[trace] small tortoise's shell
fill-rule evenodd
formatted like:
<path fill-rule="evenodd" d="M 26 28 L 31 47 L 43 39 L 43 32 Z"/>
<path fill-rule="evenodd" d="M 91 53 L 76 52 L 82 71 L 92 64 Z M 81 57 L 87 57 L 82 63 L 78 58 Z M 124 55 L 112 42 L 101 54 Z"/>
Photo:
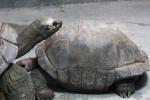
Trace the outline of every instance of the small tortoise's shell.
<path fill-rule="evenodd" d="M 36 53 L 38 57 L 38 61 L 42 68 L 55 79 L 62 83 L 65 87 L 70 89 L 103 90 L 107 89 L 113 83 L 119 80 L 130 77 L 140 75 L 149 69 L 148 58 L 146 54 L 142 51 L 126 36 L 122 32 L 117 29 L 119 28 L 113 28 L 113 25 L 102 25 L 95 22 L 86 21 L 82 22 L 78 21 L 80 22 L 75 22 L 63 28 L 58 32 L 52 36 L 47 40 L 42 42 L 36 49 Z"/>
<path fill-rule="evenodd" d="M 0 75 L 6 70 L 10 63 L 12 63 L 15 59 L 17 55 L 18 51 L 18 48 L 16 44 L 17 44 L 17 39 L 16 41 L 17 37 L 17 34 L 15 30 L 7 24 L 2 22 L 0 22 Z"/>

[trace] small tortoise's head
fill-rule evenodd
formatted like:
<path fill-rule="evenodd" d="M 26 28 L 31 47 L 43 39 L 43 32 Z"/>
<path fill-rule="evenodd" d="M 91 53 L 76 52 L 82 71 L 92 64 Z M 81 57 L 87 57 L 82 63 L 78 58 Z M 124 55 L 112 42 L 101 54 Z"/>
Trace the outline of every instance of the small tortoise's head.
<path fill-rule="evenodd" d="M 34 25 L 39 33 L 39 36 L 43 37 L 43 39 L 45 39 L 56 33 L 62 26 L 62 21 L 54 19 L 50 17 L 49 18 L 41 19 L 39 19 L 33 22 L 32 25 Z"/>

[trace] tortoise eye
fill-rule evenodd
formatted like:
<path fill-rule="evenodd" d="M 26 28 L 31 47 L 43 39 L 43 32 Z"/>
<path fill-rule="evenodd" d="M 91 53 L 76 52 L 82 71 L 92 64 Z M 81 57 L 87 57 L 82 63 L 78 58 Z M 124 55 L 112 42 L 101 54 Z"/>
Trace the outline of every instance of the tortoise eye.
<path fill-rule="evenodd" d="M 53 26 L 57 26 L 58 24 L 58 22 L 54 21 L 53 24 Z"/>

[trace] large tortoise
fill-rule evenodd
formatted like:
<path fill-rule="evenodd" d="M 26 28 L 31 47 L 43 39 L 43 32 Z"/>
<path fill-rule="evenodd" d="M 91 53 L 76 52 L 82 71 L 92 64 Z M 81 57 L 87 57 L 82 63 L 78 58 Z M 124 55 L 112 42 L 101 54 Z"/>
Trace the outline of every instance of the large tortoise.
<path fill-rule="evenodd" d="M 36 93 L 39 100 L 41 100 L 49 98 L 51 96 L 50 88 L 48 91 L 46 84 L 45 75 L 48 74 L 47 80 L 51 80 L 51 77 L 59 83 L 63 87 L 72 91 L 81 92 L 86 92 L 97 91 L 97 93 L 102 92 L 107 90 L 114 86 L 115 93 L 116 91 L 119 95 L 123 97 L 130 97 L 135 91 L 135 83 L 140 75 L 149 70 L 148 58 L 145 52 L 139 49 L 128 37 L 124 35 L 122 31 L 112 25 L 100 24 L 94 21 L 77 21 L 65 26 L 52 36 L 38 45 L 36 52 L 38 60 L 38 64 L 36 64 L 36 59 L 27 59 L 17 62 L 22 65 L 35 66 L 36 68 L 32 70 L 31 75 L 34 83 L 36 87 Z M 37 67 L 37 66 L 43 68 L 41 69 Z M 45 72 L 41 71 L 44 70 Z"/>
<path fill-rule="evenodd" d="M 47 18 L 49 19 L 41 19 L 33 21 L 30 25 L 20 25 L 12 23 L 10 23 L 0 22 L 0 90 L 2 93 L 3 91 L 6 96 L 8 100 L 35 100 L 33 83 L 32 82 L 31 78 L 28 74 L 26 70 L 15 64 L 13 64 L 13 62 L 15 59 L 20 57 L 27 53 L 30 50 L 38 43 L 43 40 L 46 39 L 55 33 L 60 28 L 62 23 L 58 21 L 51 18 Z"/>

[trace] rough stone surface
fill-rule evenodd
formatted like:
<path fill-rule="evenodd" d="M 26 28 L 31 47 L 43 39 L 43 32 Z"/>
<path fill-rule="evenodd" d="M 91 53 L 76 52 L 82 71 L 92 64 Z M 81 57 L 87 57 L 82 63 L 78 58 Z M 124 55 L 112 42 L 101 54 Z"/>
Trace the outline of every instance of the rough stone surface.
<path fill-rule="evenodd" d="M 4 8 L 11 7 L 9 8 L 20 7 L 25 7 L 40 6 L 45 6 L 52 5 L 56 6 L 61 4 L 65 4 L 80 3 L 84 3 L 97 2 L 101 2 L 116 1 L 121 1 L 119 0 L 1 0 L 0 3 L 0 8 Z"/>

